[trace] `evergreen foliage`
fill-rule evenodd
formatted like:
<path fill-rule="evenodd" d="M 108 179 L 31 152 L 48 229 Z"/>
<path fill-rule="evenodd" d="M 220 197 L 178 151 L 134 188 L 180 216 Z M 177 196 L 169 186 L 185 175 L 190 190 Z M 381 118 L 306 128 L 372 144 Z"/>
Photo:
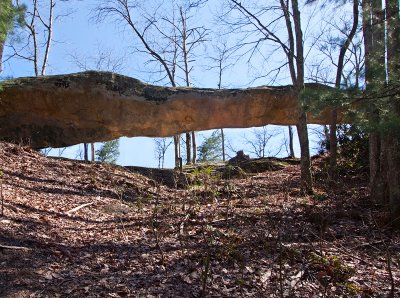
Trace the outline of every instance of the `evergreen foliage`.
<path fill-rule="evenodd" d="M 2 71 L 2 64 L 4 47 L 7 37 L 12 31 L 16 26 L 23 26 L 25 21 L 24 18 L 26 7 L 23 5 L 18 7 L 14 6 L 11 0 L 0 0 L 0 74 Z M 0 89 L 1 91 L 1 84 Z"/>
<path fill-rule="evenodd" d="M 368 141 L 369 143 L 368 133 L 364 127 L 355 124 L 349 125 L 342 124 L 338 126 L 337 132 L 338 138 L 338 144 L 340 156 L 346 161 L 347 165 L 353 168 L 366 168 L 368 165 Z"/>
<path fill-rule="evenodd" d="M 339 89 L 331 87 L 325 85 L 315 84 L 307 84 L 305 88 L 302 90 L 301 95 L 302 104 L 306 111 L 309 112 L 317 113 L 322 111 L 326 108 L 342 108 L 347 114 L 345 116 L 353 118 L 355 109 L 360 112 L 361 105 L 357 106 L 356 109 L 352 107 L 355 101 L 360 102 L 365 99 L 365 94 L 362 92 L 363 91 L 353 87 L 349 87 L 345 89 Z"/>
<path fill-rule="evenodd" d="M 211 135 L 210 137 L 204 139 L 203 143 L 198 147 L 198 151 L 199 155 L 198 161 L 203 162 L 210 161 L 214 161 L 221 160 L 222 158 L 222 146 L 221 148 L 222 140 L 222 136 L 220 130 L 215 130 Z"/>
<path fill-rule="evenodd" d="M 17 8 L 12 4 L 11 0 L 0 0 L 0 42 L 4 42 L 7 36 L 7 33 L 9 33 L 17 23 L 17 25 L 22 26 L 24 22 L 24 17 L 25 7 Z"/>
<path fill-rule="evenodd" d="M 16 25 L 22 26 L 24 22 L 24 18 L 25 6 L 21 6 L 21 8 L 18 8 L 13 5 L 11 0 L 0 0 L 0 43 L 4 42 L 8 34 L 14 27 Z"/>
<path fill-rule="evenodd" d="M 100 148 L 100 149 L 96 150 L 96 160 L 100 162 L 104 162 L 108 163 L 115 164 L 118 158 L 120 153 L 119 150 L 119 139 L 118 139 L 110 141 L 104 142 Z"/>

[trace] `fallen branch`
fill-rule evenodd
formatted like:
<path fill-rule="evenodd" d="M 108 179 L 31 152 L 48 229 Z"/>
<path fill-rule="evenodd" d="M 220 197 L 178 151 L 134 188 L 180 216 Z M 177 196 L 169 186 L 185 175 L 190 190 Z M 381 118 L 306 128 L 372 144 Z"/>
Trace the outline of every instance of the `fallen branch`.
<path fill-rule="evenodd" d="M 31 248 L 23 247 L 15 246 L 1 245 L 0 243 L 0 249 L 3 249 L 18 250 L 31 251 L 32 250 Z"/>
<path fill-rule="evenodd" d="M 345 255 L 351 258 L 355 259 L 372 267 L 375 266 L 370 262 L 366 261 L 365 258 L 361 258 L 356 256 L 354 253 L 350 253 L 346 248 L 339 244 L 339 246 L 335 245 L 334 244 L 323 239 L 315 234 L 316 233 L 311 232 L 314 236 L 327 244 L 329 244 L 330 248 L 336 249 L 336 250 Z M 309 241 L 309 242 L 313 248 L 315 251 L 315 249 L 311 241 Z"/>
<path fill-rule="evenodd" d="M 1 178 L 2 178 L 3 174 L 4 173 L 0 171 L 0 189 L 1 205 L 1 211 L 0 216 L 3 217 L 4 215 L 4 204 L 3 187 L 3 182 Z"/>
<path fill-rule="evenodd" d="M 86 203 L 78 206 L 66 212 L 67 215 L 68 213 L 68 215 L 77 211 L 83 208 L 94 204 L 94 202 L 89 202 L 91 203 Z"/>
<path fill-rule="evenodd" d="M 374 248 L 375 245 L 384 244 L 386 243 L 386 240 L 378 240 L 380 241 L 376 241 L 368 243 L 364 243 L 357 245 L 353 247 L 352 246 L 352 250 L 354 249 L 358 249 L 360 248 L 369 246 Z"/>
<path fill-rule="evenodd" d="M 231 220 L 235 218 L 233 217 L 229 217 L 231 218 L 224 218 L 211 221 L 210 221 L 206 224 L 217 224 L 222 222 L 226 222 Z"/>
<path fill-rule="evenodd" d="M 233 204 L 232 208 L 265 208 L 266 206 L 270 206 L 274 207 L 276 205 L 272 204 L 265 204 L 259 205 L 243 204 Z M 223 204 L 216 206 L 219 208 L 226 208 L 230 205 L 221 205 Z"/>

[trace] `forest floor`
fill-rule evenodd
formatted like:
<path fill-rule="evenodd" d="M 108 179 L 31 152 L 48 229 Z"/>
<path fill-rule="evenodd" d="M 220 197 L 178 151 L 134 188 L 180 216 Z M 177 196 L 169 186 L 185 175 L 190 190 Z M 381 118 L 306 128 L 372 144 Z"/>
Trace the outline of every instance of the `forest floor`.
<path fill-rule="evenodd" d="M 0 297 L 343 297 L 400 297 L 400 232 L 391 228 L 385 210 L 370 201 L 366 173 L 343 170 L 335 184 L 327 186 L 323 157 L 313 159 L 316 190 L 315 195 L 303 196 L 299 187 L 299 165 L 293 164 L 274 171 L 268 171 L 236 179 L 225 180 L 213 175 L 207 169 L 195 171 L 196 182 L 184 189 L 172 189 L 118 166 L 47 158 L 28 147 L 0 143 L 1 194 L 4 201 L 4 213 L 0 220 Z"/>

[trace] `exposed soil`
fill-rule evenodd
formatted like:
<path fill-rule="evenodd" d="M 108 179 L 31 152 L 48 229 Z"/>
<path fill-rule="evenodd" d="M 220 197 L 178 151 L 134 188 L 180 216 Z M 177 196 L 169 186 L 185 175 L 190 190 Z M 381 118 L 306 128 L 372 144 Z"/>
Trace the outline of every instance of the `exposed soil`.
<path fill-rule="evenodd" d="M 339 181 L 327 187 L 323 158 L 314 159 L 316 193 L 310 197 L 302 195 L 299 188 L 299 165 L 293 164 L 238 179 L 225 180 L 205 169 L 194 172 L 197 178 L 186 190 L 169 188 L 150 179 L 117 166 L 47 158 L 28 147 L 23 147 L 0 142 L 0 168 L 3 172 L 2 180 L 2 195 L 4 199 L 4 214 L 0 219 L 0 297 L 241 297 L 400 297 L 400 232 L 391 228 L 384 210 L 369 200 L 366 173 L 342 170 Z"/>

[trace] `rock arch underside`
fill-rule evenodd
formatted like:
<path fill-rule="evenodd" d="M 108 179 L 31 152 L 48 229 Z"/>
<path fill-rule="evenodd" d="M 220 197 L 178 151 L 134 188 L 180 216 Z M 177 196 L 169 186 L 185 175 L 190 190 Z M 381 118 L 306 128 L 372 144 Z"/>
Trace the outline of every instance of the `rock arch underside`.
<path fill-rule="evenodd" d="M 265 86 L 245 89 L 228 89 L 176 88 L 156 86 L 144 83 L 136 79 L 112 73 L 92 71 L 72 74 L 38 77 L 19 78 L 3 82 L 0 87 L 0 138 L 3 140 L 28 143 L 34 148 L 55 147 L 63 147 L 81 143 L 104 141 L 124 136 L 131 137 L 137 136 L 160 137 L 172 136 L 179 133 L 220 128 L 245 128 L 269 124 L 284 125 L 295 125 L 298 119 L 297 100 L 290 86 L 276 87 Z M 308 112 L 308 123 L 329 124 L 329 109 L 316 113 Z M 308 84 L 305 88 L 330 88 L 315 84 Z"/>

